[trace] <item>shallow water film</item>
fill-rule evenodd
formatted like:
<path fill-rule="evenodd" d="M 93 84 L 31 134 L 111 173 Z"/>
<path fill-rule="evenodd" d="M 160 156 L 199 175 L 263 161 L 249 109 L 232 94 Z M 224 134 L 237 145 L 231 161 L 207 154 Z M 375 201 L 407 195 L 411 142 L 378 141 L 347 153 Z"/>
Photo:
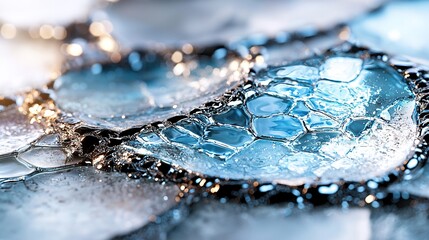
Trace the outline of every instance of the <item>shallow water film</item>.
<path fill-rule="evenodd" d="M 81 0 L 59 4 L 52 0 L 0 2 L 0 160 L 0 239 L 205 239 L 280 239 L 287 235 L 290 239 L 426 239 L 428 234 L 429 188 L 429 171 L 426 163 L 429 153 L 429 63 L 428 0 L 382 0 L 295 0 L 262 2 L 255 0 L 162 1 L 114 0 Z"/>

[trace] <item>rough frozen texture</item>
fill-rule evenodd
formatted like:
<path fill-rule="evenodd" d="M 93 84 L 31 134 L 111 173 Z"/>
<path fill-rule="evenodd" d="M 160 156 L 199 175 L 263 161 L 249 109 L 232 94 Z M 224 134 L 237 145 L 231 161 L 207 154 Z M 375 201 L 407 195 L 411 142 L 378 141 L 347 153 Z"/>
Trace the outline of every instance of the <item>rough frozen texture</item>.
<path fill-rule="evenodd" d="M 13 240 L 18 239 L 52 239 L 53 235 L 57 239 L 109 239 L 119 234 L 123 234 L 139 228 L 153 220 L 158 215 L 175 206 L 175 198 L 179 191 L 176 186 L 169 184 L 162 185 L 159 183 L 140 180 L 130 180 L 124 174 L 100 172 L 95 170 L 91 168 L 76 168 L 70 171 L 38 175 L 26 181 L 13 184 L 10 188 L 0 189 L 0 230 L 2 238 Z"/>
<path fill-rule="evenodd" d="M 214 58 L 177 64 L 174 68 L 165 63 L 163 59 L 154 55 L 141 56 L 136 51 L 128 56 L 128 67 L 112 64 L 102 65 L 96 64 L 89 68 L 69 72 L 60 77 L 55 83 L 55 91 L 54 98 L 60 109 L 73 114 L 90 124 L 122 129 L 149 123 L 158 120 L 162 120 L 198 106 L 220 94 L 237 83 L 237 76 L 232 76 L 228 67 L 230 62 Z"/>
<path fill-rule="evenodd" d="M 108 18 L 115 27 L 113 33 L 124 47 L 139 47 L 161 42 L 168 45 L 174 45 L 186 43 L 201 45 L 209 45 L 226 42 L 257 34 L 266 34 L 273 36 L 282 31 L 292 31 L 307 28 L 328 29 L 338 24 L 349 20 L 377 6 L 384 1 L 374 0 L 322 1 L 313 0 L 305 1 L 272 1 L 268 4 L 258 1 L 248 1 L 244 0 L 236 1 L 207 1 L 203 2 L 197 1 L 135 1 L 123 1 L 111 6 L 106 10 Z"/>
<path fill-rule="evenodd" d="M 43 135 L 43 130 L 41 126 L 35 123 L 31 125 L 29 119 L 25 115 L 21 114 L 15 106 L 10 106 L 2 111 L 0 109 L 0 155 L 10 153 L 18 150 L 28 145 Z"/>
<path fill-rule="evenodd" d="M 133 140 L 121 146 L 137 153 L 152 156 L 191 171 L 213 176 L 231 179 L 258 179 L 264 181 L 280 181 L 292 184 L 317 181 L 328 182 L 340 179 L 359 181 L 382 175 L 399 165 L 407 159 L 416 137 L 417 126 L 413 119 L 415 104 L 414 96 L 402 76 L 385 63 L 376 60 L 339 56 L 334 55 L 325 58 L 316 57 L 289 65 L 268 68 L 255 76 L 254 80 L 258 87 L 238 90 L 246 97 L 243 103 L 235 103 L 216 113 L 196 114 L 173 125 L 164 128 L 159 132 L 143 132 Z"/>
<path fill-rule="evenodd" d="M 283 239 L 287 236 L 288 239 L 330 239 L 334 240 L 347 239 L 369 239 L 371 232 L 370 211 L 366 209 L 352 209 L 344 211 L 336 208 L 307 211 L 300 212 L 296 210 L 291 214 L 291 209 L 284 205 L 276 206 L 265 206 L 254 208 L 246 208 L 242 206 L 234 204 L 223 204 L 215 202 L 211 202 L 203 204 L 199 204 L 191 211 L 191 215 L 168 234 L 168 239 L 205 239 L 209 240 L 220 239 Z"/>
<path fill-rule="evenodd" d="M 383 9 L 360 19 L 354 22 L 350 25 L 353 39 L 370 47 L 394 53 L 400 55 L 406 55 L 412 57 L 424 59 L 426 62 L 429 61 L 429 47 L 427 43 L 429 40 L 429 28 L 426 26 L 429 21 L 429 16 L 427 13 L 429 10 L 429 2 L 425 1 L 392 1 L 386 5 Z"/>

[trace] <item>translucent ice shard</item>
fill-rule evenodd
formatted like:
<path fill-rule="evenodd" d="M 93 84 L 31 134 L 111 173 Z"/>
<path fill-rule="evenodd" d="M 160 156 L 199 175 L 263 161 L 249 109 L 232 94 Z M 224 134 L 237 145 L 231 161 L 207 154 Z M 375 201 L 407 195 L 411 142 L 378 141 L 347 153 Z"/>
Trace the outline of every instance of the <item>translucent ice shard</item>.
<path fill-rule="evenodd" d="M 403 55 L 423 59 L 427 63 L 429 60 L 429 47 L 427 43 L 429 39 L 429 29 L 426 24 L 429 20 L 428 12 L 429 8 L 429 2 L 425 1 L 393 1 L 388 3 L 385 7 L 378 11 L 374 12 L 351 23 L 350 26 L 352 34 L 352 38 L 356 41 L 369 46 L 373 48 L 394 53 L 399 55 Z"/>
<path fill-rule="evenodd" d="M 252 115 L 261 117 L 268 116 L 275 114 L 284 113 L 288 111 L 291 106 L 293 102 L 288 100 L 289 99 L 284 99 L 268 95 L 261 95 L 253 99 L 248 100 L 246 104 L 248 110 Z"/>
<path fill-rule="evenodd" d="M 417 137 L 417 124 L 414 120 L 416 103 L 414 95 L 403 77 L 386 63 L 367 57 L 342 54 L 309 58 L 286 66 L 271 67 L 256 74 L 252 78 L 254 85 L 249 84 L 239 88 L 231 95 L 240 97 L 232 98 L 227 94 L 228 99 L 222 107 L 198 112 L 176 123 L 167 123 L 158 129 L 148 128 L 142 131 L 136 139 L 120 146 L 126 151 L 151 156 L 193 172 L 230 179 L 256 179 L 264 181 L 288 181 L 296 183 L 319 181 L 326 182 L 342 179 L 353 181 L 358 181 L 378 176 L 402 164 L 407 158 Z M 168 135 L 161 133 L 172 128 L 180 129 L 180 133 Z M 285 71 L 292 66 L 300 66 L 298 76 L 296 71 Z M 158 136 L 151 140 L 148 136 Z"/>
<path fill-rule="evenodd" d="M 197 60 L 191 57 L 188 61 L 185 53 L 176 52 L 170 57 L 175 61 L 167 60 L 162 56 L 151 53 L 132 52 L 119 64 L 95 64 L 89 67 L 78 70 L 73 70 L 66 73 L 55 82 L 53 97 L 60 109 L 75 116 L 89 125 L 109 127 L 115 129 L 124 129 L 149 123 L 158 120 L 162 120 L 194 108 L 221 94 L 236 84 L 239 76 L 233 75 L 231 70 L 237 70 L 239 63 L 232 59 L 202 56 Z M 177 62 L 180 57 L 180 63 L 174 63 Z"/>
<path fill-rule="evenodd" d="M 30 120 L 24 115 L 18 111 L 18 107 L 12 105 L 7 107 L 2 110 L 0 104 L 0 155 L 10 153 L 19 150 L 24 147 L 28 145 L 40 137 L 44 134 L 43 127 L 36 123 L 30 123 Z"/>
<path fill-rule="evenodd" d="M 69 165 L 75 164 L 81 161 L 81 159 L 77 158 L 70 160 L 63 148 L 55 147 L 56 148 L 48 147 L 32 147 L 24 152 L 18 154 L 18 157 L 33 166 L 46 169 L 53 168 L 63 167 Z"/>
<path fill-rule="evenodd" d="M 14 178 L 21 177 L 25 176 L 35 171 L 36 170 L 18 161 L 16 157 L 12 155 L 2 155 L 4 156 L 0 156 L 0 182 L 4 179 Z"/>
<path fill-rule="evenodd" d="M 314 67 L 302 65 L 293 65 L 291 66 L 285 66 L 272 69 L 269 73 L 269 76 L 273 77 L 282 78 L 286 77 L 291 78 L 292 78 L 296 81 L 300 80 L 311 83 L 313 81 L 317 80 L 319 77 L 319 69 Z"/>
<path fill-rule="evenodd" d="M 179 193 L 179 189 L 175 185 L 139 180 L 131 180 L 122 174 L 101 172 L 91 168 L 76 168 L 70 171 L 41 174 L 21 182 L 13 183 L 8 183 L 0 188 L 0 226 L 2 237 L 13 240 L 22 239 L 31 239 L 37 235 L 37 239 L 50 239 L 54 236 L 59 239 L 110 239 L 117 235 L 127 233 L 151 222 L 158 216 L 176 205 L 175 197 Z M 95 221 L 94 216 L 98 217 L 100 221 Z"/>
<path fill-rule="evenodd" d="M 274 117 L 262 118 L 255 118 L 253 122 L 252 128 L 258 136 L 263 137 L 282 139 L 293 139 L 301 134 L 305 131 L 304 127 L 299 119 L 294 117 L 286 116 L 272 116 Z"/>

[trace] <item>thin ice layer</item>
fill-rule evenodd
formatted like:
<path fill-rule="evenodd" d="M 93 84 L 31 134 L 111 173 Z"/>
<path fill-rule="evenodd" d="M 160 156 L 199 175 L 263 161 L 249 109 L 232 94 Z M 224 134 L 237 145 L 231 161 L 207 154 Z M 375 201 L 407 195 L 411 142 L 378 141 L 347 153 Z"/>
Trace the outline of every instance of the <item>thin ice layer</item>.
<path fill-rule="evenodd" d="M 66 171 L 39 175 L 21 182 L 5 185 L 0 188 L 0 226 L 2 238 L 13 240 L 22 239 L 50 239 L 54 236 L 58 239 L 110 239 L 117 235 L 124 234 L 141 227 L 156 219 L 157 215 L 161 214 L 175 206 L 175 198 L 179 191 L 175 185 L 139 180 L 131 180 L 122 174 L 101 172 L 96 170 L 92 168 L 76 168 L 70 171 Z"/>
<path fill-rule="evenodd" d="M 237 78 L 231 76 L 226 60 L 222 59 L 209 58 L 198 61 L 180 62 L 173 66 L 165 63 L 165 59 L 153 54 L 140 54 L 133 51 L 122 64 L 95 64 L 88 68 L 67 72 L 56 81 L 54 86 L 55 92 L 53 96 L 59 108 L 64 111 L 72 114 L 90 125 L 101 126 L 123 129 L 145 124 L 158 120 L 162 120 L 198 106 L 229 89 L 236 83 Z"/>
<path fill-rule="evenodd" d="M 180 224 L 172 231 L 168 232 L 168 239 L 188 239 L 192 238 L 212 240 L 219 239 L 283 239 L 286 233 L 289 239 L 363 239 L 369 239 L 371 235 L 370 211 L 367 209 L 351 209 L 344 211 L 340 208 L 325 208 L 308 211 L 300 211 L 291 209 L 287 205 L 271 206 L 265 206 L 250 208 L 236 204 L 228 203 L 210 202 L 208 203 L 196 205 L 188 218 Z"/>
<path fill-rule="evenodd" d="M 135 0 L 131 1 L 120 1 L 106 10 L 107 17 L 115 27 L 113 33 L 124 47 L 144 47 L 151 46 L 155 43 L 161 43 L 172 46 L 185 43 L 200 45 L 213 45 L 239 39 L 254 35 L 266 35 L 273 37 L 281 31 L 293 31 L 310 28 L 310 32 L 315 29 L 329 29 L 339 24 L 347 21 L 381 4 L 382 0 L 355 0 L 337 1 L 331 0 L 322 2 L 317 0 L 297 1 L 271 1 L 269 5 L 264 2 L 243 0 L 230 1 L 224 0 L 198 1 L 194 0 L 183 2 L 142 1 Z"/>
<path fill-rule="evenodd" d="M 221 239 L 284 239 L 286 235 L 288 239 L 327 239 L 338 240 L 349 239 L 358 240 L 375 239 L 379 240 L 386 239 L 425 239 L 429 233 L 427 226 L 429 222 L 427 216 L 427 211 L 424 206 L 418 207 L 409 206 L 401 208 L 392 207 L 374 208 L 355 208 L 343 209 L 339 207 L 319 208 L 308 210 L 300 210 L 292 208 L 286 204 L 281 205 L 261 206 L 253 208 L 247 208 L 241 205 L 231 203 L 205 202 L 195 206 L 188 218 L 167 234 L 169 239 L 188 239 L 192 238 L 212 240 Z"/>
<path fill-rule="evenodd" d="M 424 198 L 429 198 L 429 167 L 427 164 L 418 175 L 417 173 L 412 179 L 406 179 L 403 181 L 394 184 L 390 187 L 389 188 L 390 191 L 395 192 L 405 192 Z"/>
<path fill-rule="evenodd" d="M 0 182 L 3 180 L 13 178 L 23 177 L 34 172 L 36 170 L 18 161 L 16 157 L 12 155 L 2 155 L 4 156 L 0 156 Z"/>
<path fill-rule="evenodd" d="M 83 159 L 75 158 L 70 159 L 67 155 L 64 149 L 59 147 L 37 147 L 33 146 L 24 152 L 18 153 L 18 157 L 33 166 L 45 169 L 53 168 L 57 168 L 75 164 L 81 161 Z"/>
<path fill-rule="evenodd" d="M 429 16 L 427 13 L 429 9 L 429 2 L 416 0 L 418 1 L 393 1 L 388 3 L 381 10 L 374 12 L 351 23 L 350 26 L 353 40 L 379 50 L 390 52 L 400 55 L 423 59 L 427 63 L 429 60 L 429 47 L 427 43 L 429 40 L 429 28 L 426 26 L 429 21 Z"/>
<path fill-rule="evenodd" d="M 183 129 L 173 137 L 152 132 L 144 131 L 134 140 L 121 146 L 136 153 L 152 156 L 194 172 L 231 179 L 258 179 L 266 181 L 312 182 L 316 180 L 324 182 L 341 179 L 357 181 L 381 175 L 401 164 L 407 157 L 417 135 L 417 126 L 413 119 L 416 102 L 413 95 L 403 77 L 388 65 L 378 60 L 341 56 L 329 56 L 324 58 L 316 57 L 289 65 L 269 68 L 255 76 L 254 80 L 258 87 L 239 90 L 247 97 L 242 103 L 232 107 L 227 107 L 218 113 L 198 114 L 177 123 L 177 128 L 186 122 L 197 126 L 198 131 L 191 131 Z M 208 134 L 215 126 L 217 130 L 216 136 Z M 342 70 L 335 75 L 339 66 Z M 294 72 L 291 68 L 300 69 Z M 325 72 L 322 77 L 319 72 Z M 230 129 L 235 129 L 232 135 Z M 309 69 L 308 73 L 302 69 Z"/>

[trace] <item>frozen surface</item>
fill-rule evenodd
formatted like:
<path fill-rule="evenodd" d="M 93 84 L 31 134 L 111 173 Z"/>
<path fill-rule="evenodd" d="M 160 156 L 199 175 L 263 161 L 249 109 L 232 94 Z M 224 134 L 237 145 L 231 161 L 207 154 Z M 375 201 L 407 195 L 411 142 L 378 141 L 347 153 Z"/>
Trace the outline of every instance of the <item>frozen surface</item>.
<path fill-rule="evenodd" d="M 179 191 L 177 186 L 141 180 L 130 180 L 124 174 L 100 172 L 91 168 L 78 168 L 68 171 L 38 175 L 23 182 L 9 183 L 0 189 L 0 230 L 2 238 L 13 240 L 18 239 L 52 239 L 53 235 L 57 239 L 109 239 L 117 235 L 126 233 L 141 227 L 154 220 L 156 216 L 175 206 L 175 198 Z"/>
<path fill-rule="evenodd" d="M 427 63 L 429 59 L 429 47 L 427 43 L 429 39 L 429 28 L 426 26 L 429 21 L 429 16 L 427 13 L 429 10 L 429 1 L 392 1 L 381 10 L 364 17 L 350 24 L 353 40 L 360 42 L 373 48 L 391 52 L 400 55 L 404 55 L 416 58 L 424 59 Z"/>
<path fill-rule="evenodd" d="M 422 197 L 429 198 L 429 166 L 426 165 L 414 178 L 408 180 L 404 180 L 393 185 L 388 190 L 402 192 L 406 192 Z"/>
<path fill-rule="evenodd" d="M 35 169 L 28 166 L 18 161 L 16 157 L 12 155 L 2 155 L 4 156 L 0 156 L 0 182 L 2 182 L 2 180 L 11 178 L 22 177 L 27 175 L 35 171 Z"/>
<path fill-rule="evenodd" d="M 286 237 L 289 239 L 329 239 L 336 240 L 353 239 L 357 240 L 362 239 L 369 239 L 371 235 L 370 211 L 366 209 L 357 209 L 343 210 L 334 208 L 290 213 L 291 209 L 284 205 L 276 206 L 266 206 L 254 208 L 246 208 L 240 205 L 232 204 L 223 204 L 216 202 L 210 202 L 205 204 L 200 204 L 194 207 L 189 217 L 168 234 L 168 239 L 223 239 L 227 240 L 232 239 L 282 239 Z"/>
<path fill-rule="evenodd" d="M 263 2 L 242 0 L 238 1 L 186 1 L 135 1 L 123 1 L 110 6 L 106 11 L 108 19 L 113 23 L 115 36 L 123 46 L 131 48 L 145 46 L 158 42 L 168 45 L 174 45 L 186 43 L 201 45 L 208 45 L 226 42 L 257 34 L 265 34 L 273 36 L 282 31 L 289 31 L 300 30 L 304 28 L 327 29 L 358 16 L 368 10 L 378 6 L 383 1 L 377 0 L 322 1 L 313 0 L 301 1 L 272 1 L 268 4 Z"/>
<path fill-rule="evenodd" d="M 194 172 L 231 179 L 257 179 L 267 181 L 288 181 L 295 183 L 322 181 L 334 181 L 340 179 L 358 181 L 381 175 L 401 164 L 408 157 L 417 134 L 417 126 L 413 119 L 415 106 L 414 96 L 402 76 L 386 64 L 375 60 L 333 55 L 325 58 L 316 57 L 289 65 L 268 68 L 258 74 L 253 79 L 258 86 L 254 88 L 239 89 L 246 98 L 242 103 L 234 103 L 217 112 L 193 115 L 171 126 L 165 127 L 159 132 L 144 131 L 133 140 L 121 146 L 124 150 L 155 157 Z"/>
<path fill-rule="evenodd" d="M 204 202 L 192 207 L 190 216 L 168 234 L 168 239 L 223 239 L 227 240 L 232 239 L 321 239 L 346 240 L 373 239 L 377 240 L 388 239 L 425 239 L 429 231 L 426 227 L 428 223 L 427 210 L 420 209 L 413 207 L 407 207 L 400 209 L 393 207 L 388 207 L 377 209 L 344 209 L 332 207 L 328 208 L 320 208 L 309 210 L 290 209 L 287 205 L 265 206 L 253 208 L 248 208 L 238 205 L 229 203 L 223 204 L 216 202 Z"/>
<path fill-rule="evenodd" d="M 429 223 L 427 215 L 427 208 L 422 205 L 422 208 L 416 207 L 405 207 L 401 209 L 396 209 L 393 207 L 388 207 L 372 210 L 371 217 L 371 229 L 372 233 L 371 239 L 378 240 L 390 239 L 394 240 L 409 239 L 417 240 L 426 238 L 429 233 L 427 226 Z"/>
<path fill-rule="evenodd" d="M 54 168 L 61 167 L 77 163 L 82 159 L 76 158 L 70 159 L 67 155 L 63 148 L 55 147 L 53 148 L 49 147 L 31 147 L 31 148 L 22 153 L 18 154 L 18 157 L 28 163 L 36 167 L 43 168 Z"/>
<path fill-rule="evenodd" d="M 256 35 L 230 43 L 230 47 L 239 49 L 243 46 L 249 47 L 256 46 L 261 50 L 258 51 L 262 54 L 263 60 L 262 62 L 257 61 L 257 65 L 261 64 L 274 65 L 281 65 L 289 62 L 307 58 L 324 52 L 328 49 L 343 42 L 347 38 L 348 34 L 347 30 L 335 28 L 323 34 L 316 34 L 316 32 L 310 32 L 310 38 L 293 40 L 289 39 L 287 34 L 281 35 L 277 39 L 277 43 L 267 45 L 265 44 L 269 39 L 269 37 Z M 283 42 L 287 40 L 287 43 Z"/>
<path fill-rule="evenodd" d="M 10 153 L 18 150 L 28 145 L 35 140 L 42 136 L 44 132 L 41 126 L 36 123 L 31 124 L 29 120 L 25 115 L 21 114 L 15 106 L 9 106 L 2 111 L 0 108 L 0 155 Z"/>
<path fill-rule="evenodd" d="M 88 68 L 69 72 L 60 77 L 55 83 L 55 93 L 54 97 L 60 109 L 73 114 L 88 123 L 95 125 L 100 125 L 115 128 L 126 128 L 149 123 L 158 120 L 162 120 L 200 105 L 219 95 L 236 84 L 238 79 L 232 75 L 228 67 L 229 61 L 211 58 L 199 61 L 181 62 L 174 66 L 161 62 L 166 61 L 157 56 L 148 54 L 143 56 L 135 52 L 128 56 L 128 66 L 110 64 L 104 65 L 96 64 Z"/>

